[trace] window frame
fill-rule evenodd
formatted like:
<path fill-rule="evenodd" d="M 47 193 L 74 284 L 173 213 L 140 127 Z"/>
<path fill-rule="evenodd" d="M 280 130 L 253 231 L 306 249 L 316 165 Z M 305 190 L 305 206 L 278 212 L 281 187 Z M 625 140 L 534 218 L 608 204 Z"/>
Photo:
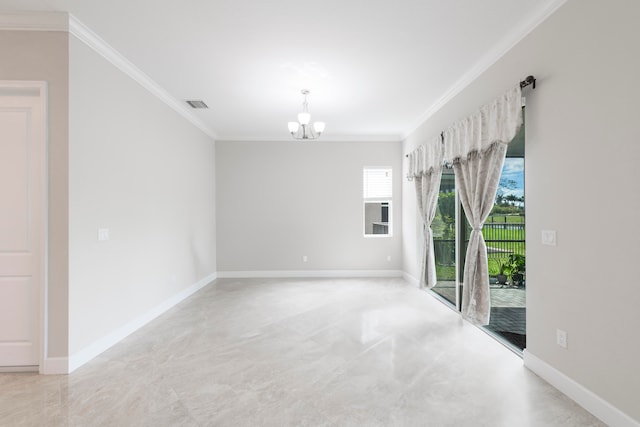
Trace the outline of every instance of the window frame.
<path fill-rule="evenodd" d="M 382 238 L 393 237 L 393 168 L 390 166 L 364 166 L 362 170 L 362 207 L 363 211 L 362 218 L 362 229 L 363 237 L 368 238 Z M 388 171 L 390 175 L 390 192 L 388 197 L 384 196 L 374 197 L 366 197 L 366 189 L 367 171 Z M 387 213 L 388 217 L 387 226 L 387 233 L 381 234 L 367 233 L 367 204 L 374 204 L 379 202 L 382 215 L 383 204 L 387 203 Z"/>

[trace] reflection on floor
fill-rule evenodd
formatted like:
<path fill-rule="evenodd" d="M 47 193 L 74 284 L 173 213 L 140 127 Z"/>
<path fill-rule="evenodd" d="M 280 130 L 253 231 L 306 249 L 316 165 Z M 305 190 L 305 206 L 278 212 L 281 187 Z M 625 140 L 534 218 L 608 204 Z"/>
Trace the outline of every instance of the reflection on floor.
<path fill-rule="evenodd" d="M 5 426 L 452 426 L 603 426 L 601 422 L 523 366 L 521 359 L 428 294 L 397 278 L 381 279 L 225 279 L 208 286 L 68 376 L 44 376 L 33 374 L 0 374 L 0 425 Z"/>
<path fill-rule="evenodd" d="M 490 324 L 484 327 L 489 331 L 497 335 L 505 340 L 518 350 L 522 351 L 526 346 L 526 290 L 522 287 L 505 287 L 498 285 L 490 285 L 491 305 Z M 451 303 L 455 304 L 455 282 L 440 281 L 432 290 Z"/>

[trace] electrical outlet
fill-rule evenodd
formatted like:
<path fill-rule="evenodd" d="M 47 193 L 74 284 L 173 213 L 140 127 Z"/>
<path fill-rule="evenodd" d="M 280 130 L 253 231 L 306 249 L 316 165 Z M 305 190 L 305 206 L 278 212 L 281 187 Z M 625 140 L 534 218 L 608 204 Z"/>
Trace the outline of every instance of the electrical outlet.
<path fill-rule="evenodd" d="M 559 329 L 557 329 L 557 344 L 562 347 L 566 349 L 568 346 L 567 336 L 567 332 Z"/>
<path fill-rule="evenodd" d="M 556 246 L 557 244 L 556 230 L 542 230 L 542 234 L 541 239 L 543 245 Z"/>
<path fill-rule="evenodd" d="M 304 255 L 302 257 L 302 261 L 305 262 L 309 261 L 308 260 L 308 256 Z"/>
<path fill-rule="evenodd" d="M 98 229 L 98 240 L 100 241 L 104 241 L 109 240 L 109 229 L 107 228 L 102 228 Z"/>
<path fill-rule="evenodd" d="M 388 255 L 386 259 L 387 259 L 388 262 L 392 261 L 391 260 L 391 255 Z"/>

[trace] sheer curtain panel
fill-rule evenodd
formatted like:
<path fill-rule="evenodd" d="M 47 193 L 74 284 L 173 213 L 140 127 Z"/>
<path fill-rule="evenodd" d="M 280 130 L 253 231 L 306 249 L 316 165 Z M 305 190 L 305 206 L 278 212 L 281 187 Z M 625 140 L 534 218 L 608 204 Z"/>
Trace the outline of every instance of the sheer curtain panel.
<path fill-rule="evenodd" d="M 462 313 L 465 318 L 476 324 L 488 325 L 491 305 L 490 298 L 487 249 L 482 232 L 482 228 L 493 207 L 508 144 L 514 138 L 522 123 L 521 90 L 519 85 L 476 112 L 444 131 L 444 141 L 445 157 L 448 163 L 453 164 L 457 188 L 463 209 L 472 228 L 466 254 L 463 278 Z"/>
<path fill-rule="evenodd" d="M 443 164 L 443 150 L 441 136 L 431 140 L 423 146 L 419 147 L 409 154 L 409 164 L 408 179 L 415 182 L 417 205 L 424 225 L 423 230 L 423 255 L 421 261 L 421 270 L 419 284 L 420 288 L 431 288 L 436 284 L 437 278 L 435 266 L 434 244 L 431 224 L 435 216 L 436 211 Z"/>

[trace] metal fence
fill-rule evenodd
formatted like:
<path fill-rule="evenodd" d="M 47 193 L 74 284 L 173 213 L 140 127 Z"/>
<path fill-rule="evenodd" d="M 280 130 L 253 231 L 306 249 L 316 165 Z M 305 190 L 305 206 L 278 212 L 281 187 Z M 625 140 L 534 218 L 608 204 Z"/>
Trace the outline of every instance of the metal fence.
<path fill-rule="evenodd" d="M 525 242 L 525 223 L 492 222 L 487 222 L 483 228 L 483 234 L 487 247 L 488 256 L 490 264 L 494 260 L 506 260 L 512 254 L 517 253 L 524 254 Z M 434 250 L 436 263 L 441 266 L 453 266 L 455 263 L 455 240 L 447 239 L 440 239 L 434 238 Z M 465 238 L 463 250 L 463 254 L 466 252 L 471 230 L 468 226 L 465 231 Z"/>
<path fill-rule="evenodd" d="M 513 253 L 520 253 L 524 254 L 525 234 L 525 223 L 486 223 L 483 228 L 483 234 L 487 246 L 487 250 L 489 258 L 498 258 L 507 257 Z M 470 232 L 468 232 L 465 241 L 465 248 L 468 241 Z"/>

